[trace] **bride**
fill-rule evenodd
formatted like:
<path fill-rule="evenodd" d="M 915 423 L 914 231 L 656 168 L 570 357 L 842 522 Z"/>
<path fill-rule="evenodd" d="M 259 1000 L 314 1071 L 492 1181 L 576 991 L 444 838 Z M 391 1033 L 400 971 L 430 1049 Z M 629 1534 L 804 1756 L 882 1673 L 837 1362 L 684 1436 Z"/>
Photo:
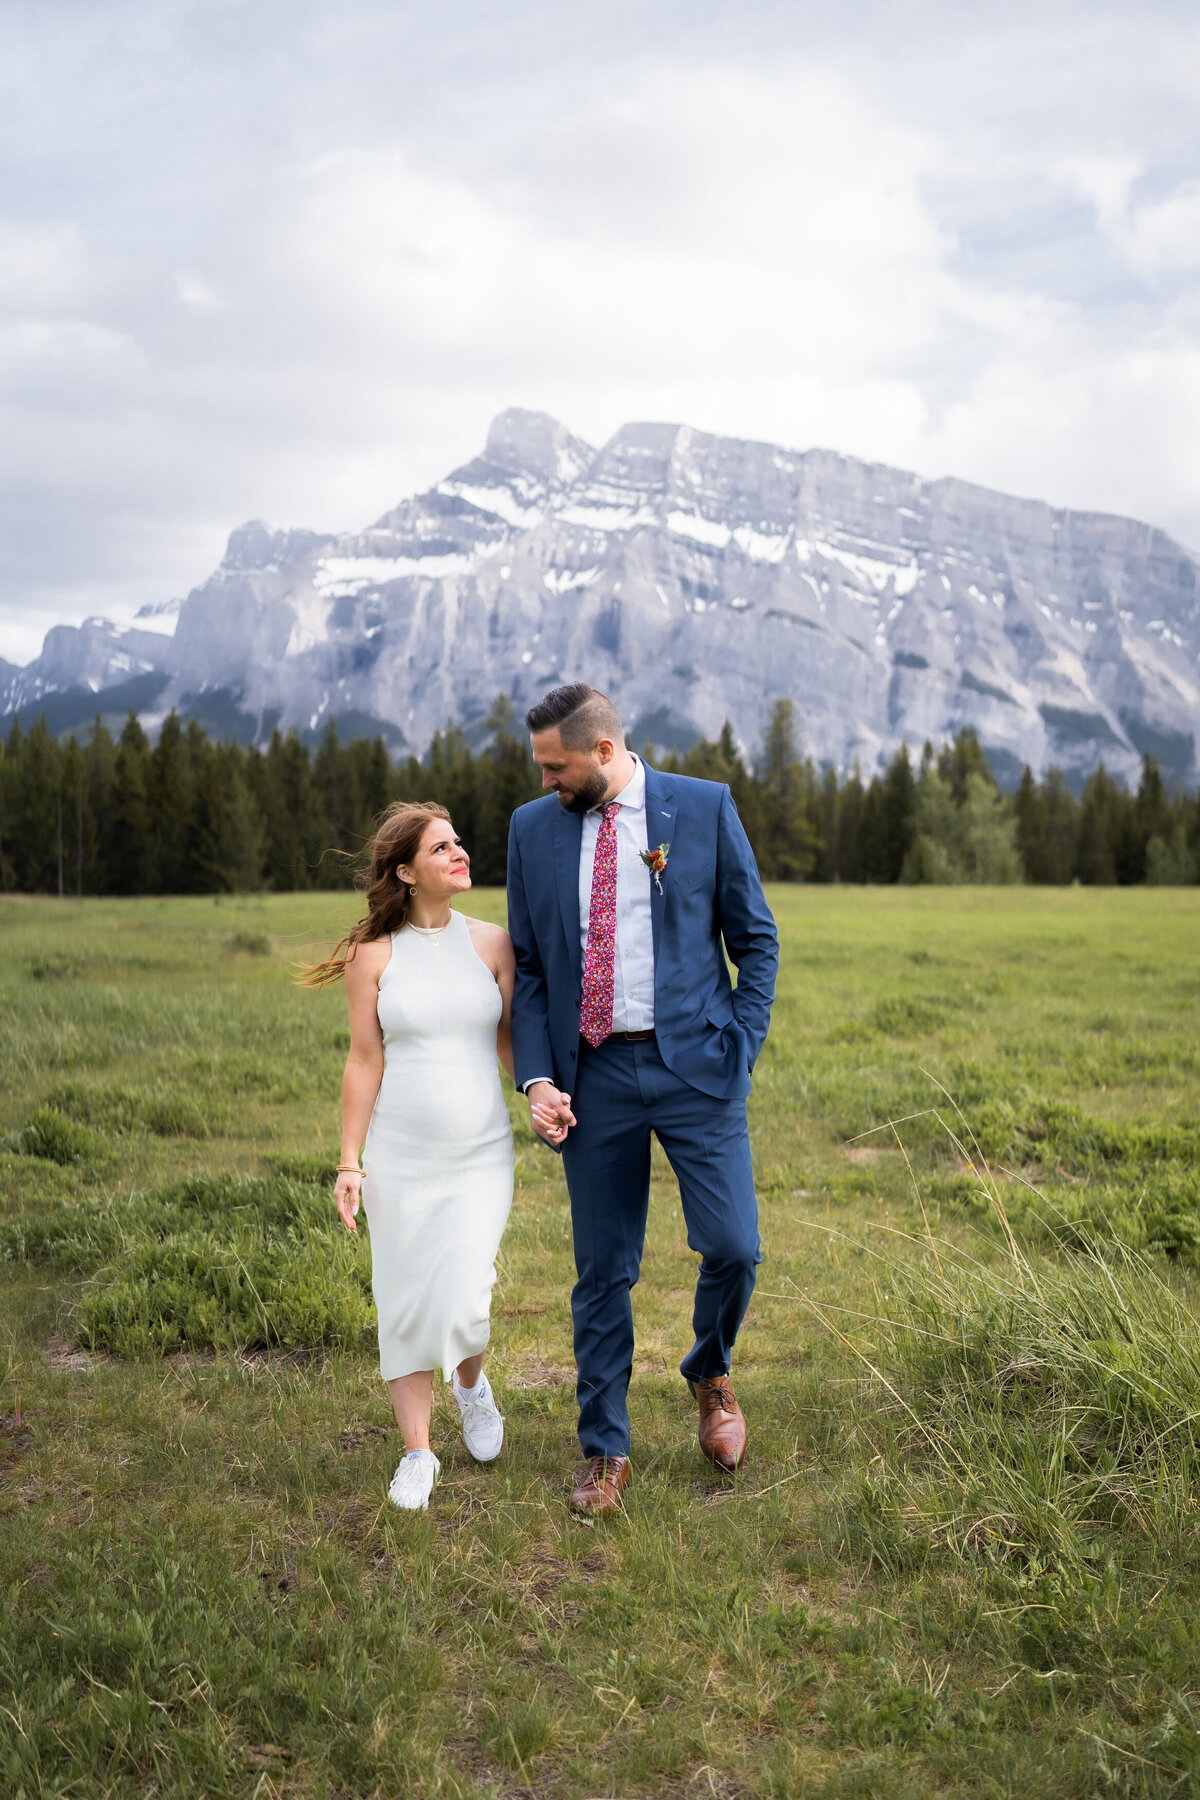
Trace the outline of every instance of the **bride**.
<path fill-rule="evenodd" d="M 306 971 L 306 985 L 322 987 L 344 976 L 352 1037 L 343 1080 L 343 1134 L 334 1200 L 346 1228 L 355 1232 L 360 1195 L 370 1227 L 373 1290 L 378 1317 L 380 1365 L 406 1449 L 388 1491 L 393 1504 L 405 1510 L 425 1510 L 441 1467 L 429 1438 L 435 1367 L 452 1379 L 466 1446 L 476 1461 L 492 1461 L 503 1447 L 503 1421 L 483 1368 L 495 1258 L 512 1202 L 513 1140 L 496 1061 L 512 1074 L 510 1010 L 515 968 L 512 944 L 504 928 L 452 911 L 450 901 L 470 888 L 469 858 L 442 805 L 400 803 L 391 808 L 369 846 L 367 913 L 326 961 Z"/>

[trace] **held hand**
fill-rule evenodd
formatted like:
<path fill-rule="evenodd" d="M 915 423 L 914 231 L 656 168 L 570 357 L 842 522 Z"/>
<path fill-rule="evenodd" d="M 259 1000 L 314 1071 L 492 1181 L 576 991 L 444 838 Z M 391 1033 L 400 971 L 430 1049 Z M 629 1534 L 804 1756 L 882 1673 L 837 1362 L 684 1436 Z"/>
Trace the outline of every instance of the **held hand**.
<path fill-rule="evenodd" d="M 351 1171 L 342 1171 L 338 1173 L 334 1194 L 335 1201 L 340 1218 L 347 1229 L 352 1232 L 357 1232 L 356 1215 L 360 1204 L 361 1174 Z"/>
<path fill-rule="evenodd" d="M 569 1128 L 577 1123 L 570 1106 L 570 1095 L 559 1091 L 550 1082 L 536 1082 L 528 1090 L 531 1125 L 535 1132 L 554 1148 L 562 1144 Z"/>

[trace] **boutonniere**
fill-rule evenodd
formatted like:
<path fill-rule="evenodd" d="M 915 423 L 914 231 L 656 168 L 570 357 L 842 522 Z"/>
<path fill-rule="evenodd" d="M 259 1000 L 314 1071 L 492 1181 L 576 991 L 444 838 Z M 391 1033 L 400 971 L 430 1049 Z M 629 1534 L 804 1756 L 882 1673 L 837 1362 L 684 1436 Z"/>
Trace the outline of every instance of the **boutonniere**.
<path fill-rule="evenodd" d="M 640 851 L 640 857 L 642 861 L 653 874 L 655 885 L 659 892 L 662 893 L 661 874 L 666 866 L 670 848 L 669 843 L 661 843 L 656 849 Z"/>

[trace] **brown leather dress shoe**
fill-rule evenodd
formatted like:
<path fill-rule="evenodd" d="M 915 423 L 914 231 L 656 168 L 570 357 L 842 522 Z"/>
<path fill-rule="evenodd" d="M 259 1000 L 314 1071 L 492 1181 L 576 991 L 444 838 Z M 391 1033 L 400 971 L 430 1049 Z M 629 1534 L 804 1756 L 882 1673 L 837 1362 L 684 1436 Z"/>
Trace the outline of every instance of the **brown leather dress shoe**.
<path fill-rule="evenodd" d="M 695 1381 L 689 1380 L 688 1385 L 699 1403 L 699 1440 L 702 1453 L 716 1466 L 730 1472 L 737 1471 L 746 1455 L 747 1435 L 745 1419 L 734 1394 L 729 1376 L 723 1375 Z"/>
<path fill-rule="evenodd" d="M 570 1509 L 577 1513 L 598 1516 L 609 1516 L 621 1505 L 621 1495 L 632 1479 L 631 1460 L 625 1456 L 594 1456 L 589 1461 L 582 1481 L 574 1488 L 569 1501 Z"/>

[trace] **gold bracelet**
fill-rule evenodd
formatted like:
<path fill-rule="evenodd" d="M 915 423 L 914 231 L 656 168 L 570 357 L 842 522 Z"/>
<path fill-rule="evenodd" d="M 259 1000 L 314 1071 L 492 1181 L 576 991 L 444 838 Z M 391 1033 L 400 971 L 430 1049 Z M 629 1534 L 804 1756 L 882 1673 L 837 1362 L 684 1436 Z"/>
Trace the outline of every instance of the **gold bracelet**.
<path fill-rule="evenodd" d="M 338 1165 L 336 1173 L 351 1172 L 362 1175 L 363 1171 L 358 1165 Z"/>

